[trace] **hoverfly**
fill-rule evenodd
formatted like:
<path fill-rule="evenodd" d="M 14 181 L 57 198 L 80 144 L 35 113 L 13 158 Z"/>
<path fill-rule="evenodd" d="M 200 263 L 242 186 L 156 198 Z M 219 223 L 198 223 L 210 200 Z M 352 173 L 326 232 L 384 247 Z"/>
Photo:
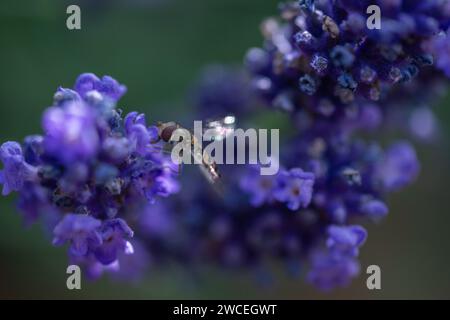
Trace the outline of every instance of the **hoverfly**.
<path fill-rule="evenodd" d="M 151 144 L 155 144 L 161 141 L 169 148 L 164 148 L 164 152 L 169 153 L 174 143 L 180 142 L 173 139 L 174 132 L 178 129 L 183 129 L 189 132 L 191 145 L 191 155 L 194 160 L 194 163 L 198 163 L 200 169 L 209 182 L 216 183 L 221 177 L 216 164 L 207 153 L 203 153 L 201 149 L 194 148 L 195 145 L 201 145 L 202 142 L 193 134 L 191 130 L 186 129 L 176 122 L 171 121 L 171 122 L 157 122 L 158 134 L 158 138 Z M 236 118 L 230 115 L 218 120 L 208 120 L 206 125 L 203 129 L 203 134 L 207 129 L 210 134 L 213 133 L 212 140 L 219 141 L 227 138 L 234 130 Z"/>

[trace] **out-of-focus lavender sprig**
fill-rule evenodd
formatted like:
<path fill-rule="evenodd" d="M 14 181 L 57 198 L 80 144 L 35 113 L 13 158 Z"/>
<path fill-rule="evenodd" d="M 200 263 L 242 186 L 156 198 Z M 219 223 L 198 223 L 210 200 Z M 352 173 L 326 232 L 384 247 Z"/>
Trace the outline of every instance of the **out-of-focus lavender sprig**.
<path fill-rule="evenodd" d="M 258 166 L 220 166 L 226 189 L 222 198 L 215 197 L 213 193 L 207 192 L 208 185 L 195 178 L 190 178 L 191 184 L 190 191 L 173 197 L 171 211 L 183 219 L 183 227 L 190 234 L 189 247 L 194 249 L 189 256 L 198 263 L 210 263 L 226 268 L 251 271 L 257 275 L 268 275 L 269 262 L 274 260 L 282 263 L 289 274 L 296 275 L 302 270 L 307 272 L 306 279 L 321 289 L 326 290 L 349 283 L 359 272 L 358 249 L 364 242 L 367 235 L 365 229 L 355 224 L 365 220 L 378 221 L 387 216 L 388 208 L 384 200 L 386 195 L 403 187 L 414 181 L 419 171 L 419 164 L 414 150 L 409 143 L 401 141 L 393 144 L 384 151 L 375 143 L 367 143 L 326 127 L 314 127 L 307 128 L 294 139 L 283 144 L 281 161 L 289 170 L 282 168 L 276 176 L 261 176 Z"/>
<path fill-rule="evenodd" d="M 146 124 L 145 116 L 134 111 L 122 118 L 122 111 L 116 108 L 117 102 L 126 91 L 126 87 L 109 76 L 100 77 L 87 73 L 79 76 L 73 89 L 59 88 L 54 96 L 54 104 L 44 112 L 42 121 L 43 135 L 28 136 L 22 144 L 15 142 L 7 142 L 0 146 L 0 157 L 4 167 L 0 174 L 0 182 L 3 186 L 3 196 L 13 192 L 18 192 L 18 205 L 27 223 L 31 223 L 40 217 L 53 229 L 53 245 L 62 245 L 68 243 L 70 260 L 83 266 L 89 276 L 98 276 L 103 270 L 119 270 L 119 260 L 135 252 L 130 241 L 134 234 L 133 230 L 142 208 L 154 202 L 157 197 L 166 197 L 178 191 L 180 187 L 177 180 L 178 169 L 153 141 L 157 141 L 158 129 Z"/>

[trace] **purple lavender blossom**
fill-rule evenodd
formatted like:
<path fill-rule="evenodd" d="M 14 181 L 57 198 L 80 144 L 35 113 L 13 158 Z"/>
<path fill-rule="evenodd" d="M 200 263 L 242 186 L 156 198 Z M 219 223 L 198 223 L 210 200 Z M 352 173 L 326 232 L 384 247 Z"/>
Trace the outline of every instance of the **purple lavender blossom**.
<path fill-rule="evenodd" d="M 70 254 L 76 256 L 83 256 L 87 255 L 89 251 L 94 249 L 103 243 L 98 230 L 101 225 L 101 221 L 87 215 L 67 214 L 54 229 L 54 234 L 53 245 L 61 245 L 68 241 L 70 242 Z"/>
<path fill-rule="evenodd" d="M 3 188 L 2 195 L 6 196 L 13 191 L 20 191 L 26 181 L 31 181 L 36 178 L 37 169 L 26 163 L 23 155 L 21 146 L 15 142 L 7 142 L 0 146 L 0 159 L 4 165 L 4 170 L 0 171 L 0 184 L 3 184 Z"/>
<path fill-rule="evenodd" d="M 365 229 L 360 226 L 344 226 L 346 227 L 332 225 L 328 227 L 327 231 L 328 237 L 326 243 L 327 246 L 330 251 L 340 256 L 357 257 L 359 254 L 359 248 L 365 241 L 367 237 L 367 233 Z"/>
<path fill-rule="evenodd" d="M 141 155 L 144 155 L 149 152 L 149 147 L 150 141 L 155 140 L 154 131 L 149 132 L 146 125 L 145 115 L 132 112 L 126 116 L 125 121 L 124 119 L 126 133 L 128 138 L 132 143 L 137 152 Z"/>
<path fill-rule="evenodd" d="M 310 203 L 312 198 L 314 181 L 314 175 L 309 172 L 305 172 L 298 168 L 287 171 L 283 171 L 279 173 L 277 181 L 277 186 L 274 192 L 274 195 L 277 200 L 285 203 L 290 210 L 294 211 L 300 208 L 306 208 Z"/>
<path fill-rule="evenodd" d="M 267 202 L 268 203 L 272 202 L 274 198 L 273 192 L 277 184 L 276 177 L 272 176 L 263 176 L 260 174 L 260 170 L 258 166 L 253 167 L 252 165 L 247 171 L 240 181 L 240 187 L 242 190 L 250 195 L 250 202 L 253 206 L 258 207 L 262 205 Z"/>
<path fill-rule="evenodd" d="M 96 280 L 100 278 L 104 273 L 109 272 L 118 272 L 120 267 L 118 260 L 109 265 L 104 265 L 98 261 L 94 254 L 91 252 L 84 256 L 80 256 L 70 255 L 69 256 L 70 263 L 76 265 L 80 266 L 83 270 L 83 274 L 87 279 L 92 280 Z"/>
<path fill-rule="evenodd" d="M 3 186 L 4 196 L 15 190 L 19 193 L 18 205 L 27 224 L 34 222 L 41 218 L 47 229 L 53 230 L 53 244 L 58 246 L 68 242 L 70 259 L 80 264 L 91 278 L 99 277 L 104 271 L 118 271 L 121 256 L 133 254 L 134 250 L 129 240 L 134 234 L 125 220 L 135 221 L 137 212 L 162 196 L 167 197 L 179 191 L 180 187 L 177 180 L 178 172 L 171 163 L 170 158 L 162 152 L 160 146 L 154 146 L 158 133 L 156 127 L 147 126 L 144 115 L 133 112 L 123 118 L 121 110 L 116 108 L 117 101 L 126 91 L 125 87 L 109 76 L 99 78 L 92 74 L 83 74 L 77 80 L 73 90 L 59 87 L 54 96 L 54 104 L 44 112 L 42 123 L 44 134 L 26 137 L 23 146 L 16 142 L 7 142 L 0 147 L 0 159 L 5 167 L 0 173 L 0 182 Z"/>

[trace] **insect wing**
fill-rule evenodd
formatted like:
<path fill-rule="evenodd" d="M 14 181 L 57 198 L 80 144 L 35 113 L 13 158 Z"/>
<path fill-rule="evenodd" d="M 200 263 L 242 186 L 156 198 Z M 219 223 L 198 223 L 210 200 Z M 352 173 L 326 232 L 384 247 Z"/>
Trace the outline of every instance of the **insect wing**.
<path fill-rule="evenodd" d="M 209 136 L 211 136 L 214 141 L 220 141 L 225 139 L 233 133 L 234 131 L 236 119 L 234 116 L 230 115 L 218 120 L 212 120 L 208 121 L 204 131 L 208 130 Z"/>

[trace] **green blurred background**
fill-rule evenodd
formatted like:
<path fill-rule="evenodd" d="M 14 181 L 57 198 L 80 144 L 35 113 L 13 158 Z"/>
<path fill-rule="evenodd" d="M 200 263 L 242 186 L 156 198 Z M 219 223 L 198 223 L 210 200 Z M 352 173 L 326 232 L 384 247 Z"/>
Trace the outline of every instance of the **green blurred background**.
<path fill-rule="evenodd" d="M 100 75 L 109 74 L 128 86 L 128 93 L 120 102 L 126 111 L 138 110 L 147 114 L 149 120 L 176 120 L 191 111 L 185 102 L 187 91 L 203 67 L 212 63 L 240 65 L 247 48 L 262 44 L 258 26 L 263 18 L 276 14 L 277 0 L 126 0 L 120 1 L 2 0 L 0 6 L 0 141 L 20 140 L 26 135 L 40 132 L 40 114 L 51 103 L 53 93 L 59 84 L 70 88 L 78 74 L 89 71 Z M 38 224 L 24 230 L 20 216 L 14 208 L 14 197 L 0 198 L 0 298 L 120 298 L 161 299 L 169 298 L 234 299 L 246 298 L 289 299 L 357 298 L 361 299 L 396 298 L 409 299 L 450 298 L 450 172 L 448 168 L 450 157 L 450 99 L 446 98 L 436 110 L 443 126 L 443 134 L 440 143 L 418 147 L 422 166 L 422 172 L 417 184 L 390 198 L 391 214 L 381 224 L 369 226 L 369 239 L 362 251 L 362 274 L 350 287 L 325 294 L 318 292 L 299 281 L 293 281 L 280 273 L 275 284 L 269 288 L 259 288 L 247 275 L 233 275 L 209 269 L 199 282 L 192 282 L 179 268 L 173 267 L 167 270 L 152 269 L 144 280 L 135 284 L 118 283 L 105 277 L 95 283 L 83 282 L 81 291 L 66 290 L 66 273 L 67 261 L 64 248 L 52 248 Z M 367 291 L 365 269 L 370 264 L 378 264 L 382 270 L 382 291 Z M 70 4 L 80 4 L 82 12 L 82 31 L 69 31 L 66 27 L 66 7 Z"/>

